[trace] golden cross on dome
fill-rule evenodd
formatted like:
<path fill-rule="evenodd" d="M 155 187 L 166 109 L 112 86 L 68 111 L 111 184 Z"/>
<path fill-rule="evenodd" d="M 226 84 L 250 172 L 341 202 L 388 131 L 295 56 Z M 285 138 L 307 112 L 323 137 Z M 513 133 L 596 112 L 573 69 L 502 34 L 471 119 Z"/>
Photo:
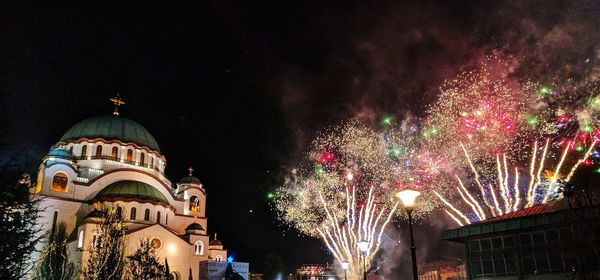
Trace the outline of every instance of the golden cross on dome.
<path fill-rule="evenodd" d="M 114 110 L 113 115 L 118 116 L 119 116 L 119 114 L 118 110 L 119 106 L 126 104 L 122 99 L 121 99 L 119 94 L 117 94 L 116 97 L 111 98 L 109 99 L 115 106 Z"/>
<path fill-rule="evenodd" d="M 190 166 L 188 169 L 189 173 L 189 176 L 192 176 L 192 173 L 194 169 Z"/>

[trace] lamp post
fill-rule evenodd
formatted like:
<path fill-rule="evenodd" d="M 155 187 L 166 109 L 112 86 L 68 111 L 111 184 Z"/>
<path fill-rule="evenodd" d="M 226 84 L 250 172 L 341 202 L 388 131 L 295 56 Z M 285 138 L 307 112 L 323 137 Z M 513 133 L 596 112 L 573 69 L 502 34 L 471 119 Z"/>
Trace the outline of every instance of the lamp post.
<path fill-rule="evenodd" d="M 342 267 L 342 268 L 344 271 L 344 280 L 347 280 L 347 274 L 346 276 L 347 270 L 349 267 L 349 262 L 344 260 L 340 263 Z"/>
<path fill-rule="evenodd" d="M 359 241 L 357 245 L 358 245 L 360 252 L 362 252 L 363 256 L 363 271 L 364 279 L 362 280 L 367 280 L 366 263 L 366 258 L 368 250 L 369 250 L 370 244 L 369 242 L 363 239 L 364 240 Z"/>
<path fill-rule="evenodd" d="M 399 198 L 402 202 L 405 209 L 408 215 L 409 221 L 409 227 L 411 243 L 412 269 L 413 267 L 413 279 L 418 280 L 418 275 L 416 259 L 416 250 L 414 242 L 412 223 L 412 211 L 414 210 L 414 206 L 416 198 L 420 195 L 420 192 L 409 188 L 407 188 L 398 192 L 395 196 Z"/>

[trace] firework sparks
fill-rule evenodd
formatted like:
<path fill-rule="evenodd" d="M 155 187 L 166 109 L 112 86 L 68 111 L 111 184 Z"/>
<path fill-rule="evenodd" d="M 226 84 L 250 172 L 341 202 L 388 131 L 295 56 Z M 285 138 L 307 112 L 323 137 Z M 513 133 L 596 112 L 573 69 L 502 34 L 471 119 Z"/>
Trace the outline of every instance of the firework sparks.
<path fill-rule="evenodd" d="M 461 217 L 467 225 L 474 221 L 485 220 L 486 215 L 493 217 L 511 212 L 540 203 L 561 199 L 558 189 L 562 184 L 559 180 L 561 171 L 571 148 L 571 142 L 564 148 L 553 172 L 547 171 L 548 175 L 542 180 L 541 175 L 548 152 L 549 140 L 547 138 L 541 157 L 537 158 L 538 144 L 534 141 L 529 170 L 529 182 L 522 187 L 519 179 L 520 175 L 519 170 L 516 166 L 511 174 L 508 168 L 508 161 L 505 154 L 496 156 L 497 179 L 481 178 L 469 157 L 469 154 L 465 148 L 465 156 L 473 175 L 473 181 L 478 185 L 480 201 L 475 200 L 460 178 L 456 176 L 459 186 L 456 188 L 462 201 L 471 209 L 474 219 L 469 219 L 467 214 L 438 193 L 434 192 L 439 199 L 450 209 L 445 211 L 458 225 L 463 223 L 456 217 Z M 584 155 L 572 167 L 565 181 L 569 181 L 581 163 L 586 161 L 591 154 L 597 141 L 594 141 Z M 480 181 L 496 182 L 495 184 L 490 183 L 486 193 Z M 488 204 L 487 194 L 491 196 L 495 209 Z M 521 198 L 521 188 L 526 189 L 524 193 L 525 199 Z M 483 211 L 483 204 L 488 205 L 488 212 Z M 546 186 L 538 191 L 538 186 Z M 498 195 L 503 200 L 497 200 Z M 536 165 L 538 169 L 535 175 Z"/>

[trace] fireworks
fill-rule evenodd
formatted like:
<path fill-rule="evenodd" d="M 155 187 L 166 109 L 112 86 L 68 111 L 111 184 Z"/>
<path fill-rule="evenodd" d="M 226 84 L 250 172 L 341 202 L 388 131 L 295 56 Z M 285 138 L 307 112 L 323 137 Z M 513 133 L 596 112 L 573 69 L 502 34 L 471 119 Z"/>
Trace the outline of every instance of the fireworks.
<path fill-rule="evenodd" d="M 321 238 L 334 257 L 340 261 L 348 261 L 352 272 L 360 276 L 362 257 L 356 243 L 363 238 L 372 244 L 366 257 L 367 264 L 380 248 L 382 234 L 392 218 L 406 213 L 398 210 L 398 201 L 394 196 L 398 188 L 408 185 L 423 190 L 425 182 L 428 188 L 432 188 L 434 179 L 439 175 L 435 167 L 439 164 L 441 159 L 433 156 L 426 156 L 420 153 L 416 142 L 419 138 L 419 134 L 388 124 L 380 131 L 374 131 L 355 121 L 345 125 L 331 129 L 313 141 L 311 150 L 307 154 L 308 162 L 305 167 L 295 171 L 295 179 L 278 189 L 275 199 L 275 205 L 280 213 L 280 218 L 303 234 Z M 412 213 L 418 218 L 428 214 L 439 203 L 430 191 L 421 191 L 425 194 L 420 199 L 423 203 Z M 444 195 L 446 190 L 440 190 Z"/>
<path fill-rule="evenodd" d="M 460 177 L 456 175 L 455 188 L 461 199 L 469 208 L 471 212 L 465 212 L 439 193 L 434 191 L 435 195 L 449 208 L 444 211 L 459 225 L 468 224 L 478 221 L 482 221 L 489 217 L 493 217 L 516 211 L 523 208 L 550 201 L 561 199 L 562 195 L 558 190 L 562 184 L 569 181 L 581 163 L 586 161 L 598 140 L 594 141 L 583 157 L 573 165 L 564 181 L 560 181 L 560 174 L 566 158 L 571 150 L 569 145 L 563 149 L 559 160 L 555 167 L 554 172 L 547 171 L 548 175 L 542 178 L 541 174 L 547 158 L 550 139 L 547 139 L 539 157 L 538 143 L 534 142 L 531 157 L 528 182 L 524 183 L 520 181 L 519 167 L 509 168 L 506 154 L 496 154 L 496 167 L 497 171 L 496 178 L 482 178 L 476 167 L 471 161 L 468 151 L 463 147 L 464 155 L 472 173 L 472 180 L 478 187 L 474 193 L 467 188 Z M 483 188 L 487 182 L 488 188 Z M 480 201 L 474 197 L 481 197 Z"/>
<path fill-rule="evenodd" d="M 489 58 L 484 65 L 478 70 L 460 74 L 456 79 L 447 82 L 441 87 L 437 102 L 429 106 L 426 122 L 427 126 L 423 133 L 430 151 L 434 151 L 441 156 L 453 166 L 460 165 L 464 158 L 460 156 L 463 152 L 456 148 L 462 146 L 470 151 L 471 157 L 474 162 L 490 159 L 492 155 L 520 147 L 514 144 L 527 139 L 536 138 L 553 130 L 553 124 L 546 122 L 549 111 L 538 104 L 543 103 L 544 97 L 534 93 L 541 87 L 532 82 L 518 83 L 508 78 L 511 68 L 505 63 Z"/>

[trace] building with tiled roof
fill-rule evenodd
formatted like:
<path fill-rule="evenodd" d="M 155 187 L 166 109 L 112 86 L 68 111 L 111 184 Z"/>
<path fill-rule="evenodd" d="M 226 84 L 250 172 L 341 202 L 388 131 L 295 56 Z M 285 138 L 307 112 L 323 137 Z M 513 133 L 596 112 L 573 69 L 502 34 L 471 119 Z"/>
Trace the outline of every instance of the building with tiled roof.
<path fill-rule="evenodd" d="M 573 208 L 567 199 L 557 201 L 541 204 L 502 215 L 458 228 L 445 230 L 442 235 L 445 240 L 464 244 L 467 275 L 467 279 L 600 279 L 600 237 L 597 233 L 600 222 L 600 207 Z"/>

